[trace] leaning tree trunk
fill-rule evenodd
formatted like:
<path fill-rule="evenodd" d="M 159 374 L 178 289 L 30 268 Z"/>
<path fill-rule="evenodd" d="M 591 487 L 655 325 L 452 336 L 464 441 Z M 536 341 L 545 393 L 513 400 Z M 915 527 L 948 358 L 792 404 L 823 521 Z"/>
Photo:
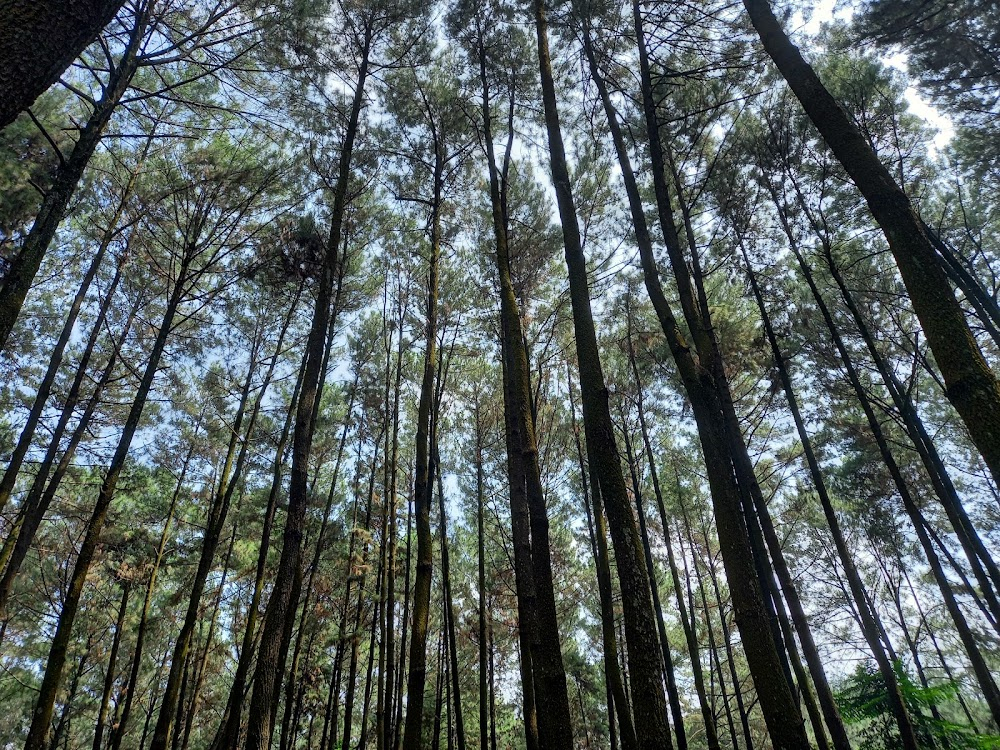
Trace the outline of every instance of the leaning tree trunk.
<path fill-rule="evenodd" d="M 979 644 L 962 612 L 927 530 L 923 516 L 913 497 L 889 446 L 889 442 L 878 420 L 870 399 L 862 384 L 852 358 L 808 265 L 790 234 L 789 244 L 837 349 L 846 374 L 865 416 L 881 457 L 899 494 L 903 507 L 910 519 L 947 609 L 955 626 L 994 720 L 1000 723 L 1000 692 L 980 650 Z M 898 722 L 902 727 L 909 723 L 912 736 L 903 735 L 905 747 L 918 748 L 917 740 L 901 697 L 890 692 L 890 699 Z"/>
<path fill-rule="evenodd" d="M 616 114 L 596 65 L 592 66 L 602 97 L 626 186 L 646 287 L 693 408 L 708 473 L 719 540 L 744 648 L 771 738 L 777 747 L 804 750 L 809 744 L 797 703 L 784 676 L 781 656 L 770 627 L 761 581 L 755 574 L 754 557 L 741 509 L 742 499 L 723 404 L 724 383 L 717 381 L 712 354 L 714 344 L 699 317 L 671 209 L 665 178 L 666 164 L 659 138 L 659 129 L 640 7 L 637 1 L 633 5 L 633 20 L 638 42 L 643 101 L 660 223 L 678 282 L 684 316 L 693 335 L 699 339 L 699 352 L 707 361 L 696 359 L 663 292 L 640 196 Z"/>
<path fill-rule="evenodd" d="M 143 411 L 176 315 L 187 288 L 188 266 L 196 248 L 188 247 L 185 252 L 153 346 L 113 457 L 108 467 L 83 539 L 50 648 L 42 681 L 25 745 L 25 750 L 42 750 L 45 746 L 75 621 L 86 580 L 97 551 L 102 530 Z"/>
<path fill-rule="evenodd" d="M 57 463 L 56 459 L 64 436 L 80 398 L 82 388 L 88 377 L 88 367 L 103 327 L 121 276 L 120 266 L 106 294 L 82 355 L 73 381 L 64 401 L 62 412 L 52 433 L 45 455 L 37 468 L 14 525 L 0 553 L 0 565 L 4 566 L 3 576 L 0 580 L 0 612 L 5 612 L 14 581 L 30 549 L 31 544 L 65 474 L 70 467 L 77 447 L 88 432 L 89 426 L 103 393 L 113 376 L 119 360 L 119 352 L 127 337 L 140 305 L 139 299 L 130 309 L 117 342 L 111 341 L 111 352 L 85 407 Z"/>
<path fill-rule="evenodd" d="M 862 193 L 875 219 L 882 228 L 911 301 L 946 385 L 946 395 L 964 421 L 974 443 L 981 453 L 995 480 L 1000 482 L 1000 384 L 984 358 L 962 308 L 955 296 L 932 238 L 905 193 L 882 163 L 848 113 L 835 99 L 784 31 L 767 0 L 744 0 L 744 5 L 766 51 L 835 155 Z"/>
<path fill-rule="evenodd" d="M 567 365 L 567 383 L 569 392 L 571 423 L 581 477 L 581 487 L 588 523 L 599 593 L 605 678 L 609 697 L 609 719 L 617 718 L 624 750 L 636 750 L 637 741 L 635 729 L 619 663 L 618 648 L 614 626 L 615 621 L 610 561 L 603 505 L 600 495 L 599 480 L 588 482 L 588 474 L 593 475 L 595 461 L 590 457 L 585 461 L 573 396 L 571 375 Z"/>
<path fill-rule="evenodd" d="M 868 596 L 844 536 L 801 413 L 788 370 L 788 360 L 783 355 L 747 252 L 740 243 L 751 288 L 759 310 L 765 335 L 771 348 L 774 365 L 778 373 L 816 491 L 860 616 L 862 632 L 888 685 L 895 686 L 895 675 L 882 647 L 876 613 L 867 606 Z M 821 662 L 814 644 L 807 647 L 803 641 L 803 648 L 835 747 L 839 749 L 847 738 L 842 732 L 843 725 Z"/>

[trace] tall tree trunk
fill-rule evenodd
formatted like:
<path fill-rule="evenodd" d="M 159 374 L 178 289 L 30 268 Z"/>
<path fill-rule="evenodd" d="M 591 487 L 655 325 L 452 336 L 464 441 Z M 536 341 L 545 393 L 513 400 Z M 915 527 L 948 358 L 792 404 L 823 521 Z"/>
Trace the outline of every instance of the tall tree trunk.
<path fill-rule="evenodd" d="M 630 470 L 634 497 L 647 572 L 650 580 L 665 675 L 668 700 L 674 722 L 674 729 L 677 736 L 678 750 L 687 750 L 687 740 L 683 720 L 683 714 L 676 682 L 672 657 L 666 631 L 656 577 L 655 565 L 652 557 L 638 474 L 638 467 L 628 432 L 627 420 L 623 412 L 622 416 L 623 430 L 623 440 L 626 451 L 626 461 Z"/>
<path fill-rule="evenodd" d="M 124 345 L 140 305 L 138 299 L 132 306 L 124 323 L 117 344 L 112 341 L 111 352 L 67 445 L 56 463 L 61 442 L 80 397 L 82 387 L 87 378 L 88 367 L 112 302 L 114 292 L 121 277 L 120 269 L 105 297 L 92 330 L 44 457 L 37 469 L 20 511 L 18 520 L 5 541 L 1 555 L 6 565 L 0 584 L 0 613 L 5 612 L 14 581 L 29 551 L 31 544 L 65 474 L 70 467 L 77 447 L 87 432 L 104 390 L 111 380 L 119 360 L 120 349 Z"/>
<path fill-rule="evenodd" d="M 777 370 L 815 488 L 860 617 L 861 629 L 889 690 L 898 692 L 898 686 L 892 665 L 882 646 L 877 612 L 868 606 L 868 594 L 857 569 L 841 528 L 798 404 L 787 365 L 787 359 L 782 353 L 756 277 L 742 242 L 741 246 L 751 288 L 759 310 L 765 334 L 770 346 L 774 365 Z M 834 744 L 838 749 L 850 747 L 820 659 L 814 644 L 807 647 L 803 641 L 803 648 Z"/>
<path fill-rule="evenodd" d="M 659 129 L 639 2 L 633 2 L 633 20 L 638 41 L 644 112 L 649 136 L 650 155 L 661 226 L 677 281 L 684 315 L 704 362 L 696 361 L 663 292 L 638 189 L 616 115 L 605 86 L 602 97 L 625 181 L 645 283 L 693 408 L 708 472 L 719 538 L 744 647 L 774 746 L 802 750 L 808 747 L 804 724 L 789 686 L 782 687 L 783 662 L 771 628 L 760 578 L 754 575 L 755 563 L 741 509 L 742 495 L 737 458 L 732 455 L 731 428 L 723 411 L 725 383 L 719 380 L 721 369 L 714 339 L 699 314 L 681 250 L 665 180 L 666 162 L 659 139 Z M 603 82 L 594 60 L 591 66 L 602 86 Z"/>
<path fill-rule="evenodd" d="M 685 637 L 692 668 L 692 674 L 706 732 L 706 740 L 709 750 L 720 750 L 717 729 L 706 692 L 695 625 L 693 617 L 689 620 L 669 532 L 669 525 L 644 410 L 644 395 L 631 333 L 632 318 L 630 306 L 628 320 L 630 328 L 627 338 L 627 346 L 630 364 L 636 387 L 637 399 L 637 412 L 642 440 L 661 523 L 679 616 Z"/>
<path fill-rule="evenodd" d="M 635 713 L 644 719 L 636 725 L 639 747 L 651 749 L 669 747 L 669 729 L 663 687 L 663 671 L 658 654 L 655 618 L 652 608 L 650 582 L 643 562 L 638 529 L 628 497 L 612 423 L 590 300 L 587 271 L 560 126 L 548 42 L 548 24 L 544 0 L 535 0 L 534 5 L 539 64 L 551 171 L 562 227 L 572 304 L 586 439 L 593 450 L 601 494 L 605 502 L 619 572 Z"/>
<path fill-rule="evenodd" d="M 568 696 L 565 700 L 565 711 L 551 712 L 538 705 L 539 690 L 535 684 L 536 666 L 531 644 L 540 642 L 538 615 L 538 588 L 541 583 L 536 581 L 531 536 L 530 487 L 540 487 L 537 459 L 537 447 L 530 404 L 530 376 L 519 308 L 511 279 L 507 221 L 502 180 L 506 180 L 506 169 L 513 140 L 512 121 L 508 119 L 508 135 L 503 172 L 498 167 L 494 147 L 487 67 L 487 54 L 480 29 L 479 59 L 484 135 L 483 140 L 488 164 L 497 271 L 500 283 L 502 364 L 507 462 L 518 614 L 518 629 L 523 711 L 527 750 L 535 750 L 558 733 L 565 736 L 568 719 Z M 537 554 L 549 558 L 547 545 L 538 547 Z M 558 630 L 549 635 L 556 640 L 554 645 L 558 650 Z M 552 726 L 554 721 L 563 721 L 560 730 Z M 538 665 L 540 679 L 543 667 Z M 565 693 L 565 678 L 561 692 Z M 547 567 L 540 559 L 537 564 Z M 561 668 L 561 657 L 556 672 Z M 562 705 L 561 695 L 557 700 Z"/>
<path fill-rule="evenodd" d="M 194 682 L 192 694 L 182 718 L 183 731 L 176 733 L 173 739 L 174 750 L 187 750 L 206 677 L 208 660 L 214 639 L 223 595 L 225 591 L 232 555 L 235 545 L 238 527 L 234 525 L 223 562 L 221 579 L 216 594 L 205 642 L 195 668 Z"/>
<path fill-rule="evenodd" d="M 421 750 L 423 738 L 423 712 L 426 675 L 426 649 L 433 568 L 433 546 L 430 523 L 430 510 L 433 494 L 433 483 L 430 435 L 435 380 L 437 369 L 437 335 L 439 263 L 441 248 L 441 217 L 443 186 L 444 159 L 440 145 L 436 142 L 430 224 L 431 233 L 427 275 L 427 298 L 425 312 L 425 352 L 416 426 L 415 467 L 413 501 L 417 540 L 416 569 L 412 599 L 413 614 L 407 687 L 407 707 L 402 746 L 408 750 Z"/>
<path fill-rule="evenodd" d="M 987 549 L 967 513 L 944 463 L 924 425 L 907 390 L 885 360 L 878 348 L 872 333 L 845 281 L 833 257 L 832 248 L 824 237 L 823 243 L 823 256 L 845 304 L 848 309 L 890 396 L 901 417 L 907 432 L 930 478 L 936 494 L 958 538 L 992 616 L 995 629 L 1000 628 L 1000 603 L 997 598 L 996 589 L 1000 584 L 1000 569 Z"/>
<path fill-rule="evenodd" d="M 218 478 L 218 485 L 208 512 L 198 565 L 195 572 L 181 629 L 174 643 L 171 665 L 151 743 L 151 750 L 165 750 L 170 745 L 174 729 L 173 717 L 179 706 L 181 673 L 193 640 L 195 628 L 200 620 L 201 601 L 208 578 L 212 570 L 235 489 L 239 483 L 253 433 L 257 415 L 266 389 L 267 381 L 260 390 L 244 435 L 243 424 L 246 417 L 261 342 L 258 338 L 253 344 L 250 359 L 233 422 L 226 454 Z M 237 461 L 237 446 L 242 442 Z M 272 368 L 277 359 L 277 354 L 272 361 Z M 255 336 L 264 334 L 259 329 Z"/>
<path fill-rule="evenodd" d="M 217 731 L 210 746 L 211 750 L 236 747 L 239 739 L 243 705 L 246 697 L 246 685 L 253 661 L 254 647 L 257 634 L 257 624 L 266 578 L 266 566 L 274 520 L 282 485 L 282 478 L 286 450 L 301 389 L 305 367 L 300 366 L 282 430 L 276 447 L 271 473 L 272 479 L 263 520 L 261 536 L 256 563 L 254 582 L 235 673 L 224 712 Z"/>
<path fill-rule="evenodd" d="M 441 562 L 444 602 L 447 612 L 447 635 L 449 646 L 451 681 L 455 715 L 455 730 L 458 750 L 466 750 L 465 727 L 461 701 L 460 680 L 458 661 L 454 603 L 452 595 L 452 586 L 448 545 L 447 517 L 446 513 L 443 482 L 437 438 L 437 429 L 435 428 L 435 441 L 432 447 L 434 464 L 437 481 L 439 503 L 441 543 Z"/>
<path fill-rule="evenodd" d="M 474 464 L 476 476 L 477 565 L 478 609 L 478 652 L 479 722 L 480 750 L 486 750 L 489 746 L 489 694 L 486 581 L 485 538 L 485 518 L 484 459 L 483 455 L 485 427 L 483 423 L 482 404 L 476 399 L 473 415 L 475 433 L 474 438 Z"/>
<path fill-rule="evenodd" d="M 108 716 L 111 695 L 115 681 L 117 660 L 132 582 L 127 581 L 122 583 L 122 597 L 115 624 L 115 631 L 107 661 L 105 677 L 92 746 L 92 750 L 101 750 Z"/>
<path fill-rule="evenodd" d="M 959 605 L 925 526 L 925 522 L 889 446 L 889 443 L 879 422 L 837 326 L 814 279 L 811 271 L 792 236 L 786 227 L 790 247 L 830 333 L 858 402 L 864 412 L 881 457 L 899 494 L 905 511 L 910 518 L 921 546 L 971 664 L 985 699 L 996 722 L 1000 725 L 1000 691 L 980 651 L 978 643 Z M 889 696 L 898 724 L 910 726 L 909 733 L 900 732 L 907 747 L 918 747 L 906 709 L 901 696 L 894 696 L 890 689 Z"/>
<path fill-rule="evenodd" d="M 158 574 L 165 552 L 177 503 L 180 497 L 196 447 L 196 440 L 204 415 L 204 411 L 199 418 L 182 465 L 168 508 L 150 573 L 146 584 L 143 605 L 139 620 L 129 677 L 124 690 L 124 695 L 119 699 L 122 703 L 120 717 L 109 738 L 109 750 L 120 750 L 122 740 L 126 733 L 128 722 L 138 686 L 146 635 L 148 629 Z"/>
<path fill-rule="evenodd" d="M 567 383 L 569 394 L 572 427 L 581 477 L 581 484 L 597 577 L 601 612 L 601 622 L 605 677 L 610 698 L 609 713 L 617 718 L 624 750 L 635 750 L 638 742 L 619 663 L 618 647 L 614 626 L 615 618 L 609 552 L 603 506 L 600 495 L 599 481 L 595 477 L 588 484 L 588 474 L 593 475 L 595 461 L 585 459 L 576 417 L 576 405 L 573 397 L 571 373 L 567 362 Z M 593 506 L 593 515 L 591 511 L 591 499 Z"/>
<path fill-rule="evenodd" d="M 56 378 L 66 347 L 70 340 L 88 291 L 113 240 L 117 234 L 117 226 L 138 172 L 138 167 L 124 189 L 113 217 L 101 238 L 96 252 L 72 301 L 63 326 L 52 350 L 46 371 L 38 387 L 30 410 L 11 456 L 9 464 L 0 481 L 0 513 L 6 507 L 25 456 L 31 445 L 38 424 Z M 109 304 L 120 277 L 122 263 L 127 253 L 126 249 L 108 293 L 105 298 L 105 305 Z M 101 323 L 95 325 L 95 330 L 100 331 Z M 147 150 L 152 139 L 146 142 Z"/>
<path fill-rule="evenodd" d="M 275 721 L 274 707 L 284 671 L 286 652 L 282 649 L 286 622 L 290 624 L 297 602 L 295 598 L 295 577 L 301 575 L 302 544 L 307 511 L 310 456 L 319 405 L 318 397 L 322 384 L 331 319 L 333 285 L 338 273 L 342 229 L 348 201 L 352 154 L 359 128 L 365 85 L 368 74 L 371 37 L 369 32 L 365 39 L 348 122 L 338 164 L 338 174 L 330 220 L 330 232 L 324 253 L 313 316 L 306 346 L 302 383 L 296 408 L 287 516 L 283 536 L 282 551 L 271 596 L 264 619 L 250 704 L 250 718 L 247 735 L 247 750 L 265 750 L 269 747 Z"/>

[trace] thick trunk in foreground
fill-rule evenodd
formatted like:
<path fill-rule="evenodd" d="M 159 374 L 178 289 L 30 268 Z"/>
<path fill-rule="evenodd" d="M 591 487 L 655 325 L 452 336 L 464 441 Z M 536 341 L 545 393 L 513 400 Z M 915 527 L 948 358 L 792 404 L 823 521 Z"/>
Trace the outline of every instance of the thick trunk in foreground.
<path fill-rule="evenodd" d="M 124 4 L 123 0 L 0 0 L 0 130 L 12 123 L 19 113 L 28 109 L 43 92 L 54 84 L 74 60 L 100 33 Z"/>
<path fill-rule="evenodd" d="M 52 184 L 45 196 L 38 214 L 16 257 L 12 261 L 0 285 L 0 352 L 5 349 L 11 332 L 43 259 L 68 209 L 73 195 L 98 147 L 104 132 L 137 70 L 139 50 L 149 21 L 152 1 L 139 6 L 127 45 L 117 66 L 112 70 L 102 94 L 86 124 L 82 129 L 70 155 L 61 162 Z M 0 77 L 11 68 L 1 61 L 14 42 L 4 37 L 9 30 L 4 6 L 55 5 L 52 1 L 36 3 L 31 0 L 0 0 Z M 90 5 L 86 0 L 77 0 L 71 4 Z M 0 90 L 0 109 L 6 98 Z M 14 12 L 27 12 L 22 8 L 9 8 Z"/>

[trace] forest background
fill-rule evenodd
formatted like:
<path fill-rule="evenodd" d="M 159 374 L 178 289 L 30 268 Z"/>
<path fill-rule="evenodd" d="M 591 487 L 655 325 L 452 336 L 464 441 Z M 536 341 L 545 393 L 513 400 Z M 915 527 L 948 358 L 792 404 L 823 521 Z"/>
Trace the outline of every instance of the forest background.
<path fill-rule="evenodd" d="M 985 0 L 878 0 L 833 4 L 666 0 L 659 2 L 472 0 L 99 0 L 85 32 L 44 16 L 51 3 L 2 0 L 0 60 L 18 79 L 0 76 L 0 403 L 0 746 L 36 750 L 547 748 L 987 748 L 1000 746 L 1000 401 L 999 211 L 1000 8 Z M 32 54 L 67 57 L 53 73 Z M 39 89 L 12 104 L 34 76 Z"/>

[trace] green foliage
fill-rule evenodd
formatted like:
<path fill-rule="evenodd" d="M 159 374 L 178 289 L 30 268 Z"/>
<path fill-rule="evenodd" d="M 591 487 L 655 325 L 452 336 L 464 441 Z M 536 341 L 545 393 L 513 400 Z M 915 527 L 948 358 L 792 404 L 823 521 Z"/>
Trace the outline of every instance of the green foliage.
<path fill-rule="evenodd" d="M 1000 736 L 980 734 L 974 727 L 942 718 L 937 709 L 954 699 L 959 686 L 951 681 L 925 687 L 915 683 L 898 659 L 892 666 L 921 748 L 946 747 L 955 750 L 989 750 L 1000 747 Z M 847 722 L 861 727 L 861 750 L 895 750 L 903 746 L 899 738 L 884 679 L 873 663 L 860 664 L 836 696 L 842 715 Z"/>

